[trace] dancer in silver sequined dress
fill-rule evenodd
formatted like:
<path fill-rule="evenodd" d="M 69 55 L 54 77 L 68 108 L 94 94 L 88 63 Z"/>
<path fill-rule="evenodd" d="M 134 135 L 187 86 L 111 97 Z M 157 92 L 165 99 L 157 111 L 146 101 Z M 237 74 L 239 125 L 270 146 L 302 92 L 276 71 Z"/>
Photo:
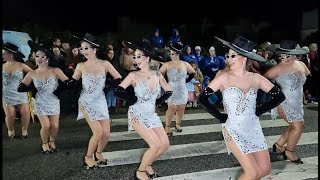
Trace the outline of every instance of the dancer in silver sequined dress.
<path fill-rule="evenodd" d="M 302 48 L 296 48 L 297 42 L 290 40 L 285 40 L 278 44 L 271 45 L 267 48 L 271 51 L 278 54 L 281 61 L 264 74 L 265 77 L 276 81 L 276 83 L 280 85 L 287 99 L 279 106 L 272 111 L 272 115 L 274 119 L 278 115 L 286 121 L 290 125 L 282 134 L 278 140 L 273 146 L 273 151 L 278 152 L 283 154 L 284 159 L 288 159 L 292 162 L 300 164 L 304 163 L 298 158 L 294 152 L 295 150 L 304 128 L 303 93 L 303 86 L 306 80 L 306 76 L 310 75 L 310 72 L 306 65 L 302 62 L 298 60 L 297 55 L 306 54 L 309 52 Z M 286 144 L 286 147 L 283 146 Z"/>
<path fill-rule="evenodd" d="M 48 153 L 53 152 L 57 150 L 56 143 L 55 145 L 56 138 L 59 128 L 60 106 L 60 101 L 57 96 L 52 93 L 58 88 L 58 80 L 61 80 L 63 82 L 67 82 L 68 78 L 62 71 L 60 68 L 50 67 L 50 61 L 52 61 L 53 56 L 51 50 L 31 41 L 27 41 L 30 47 L 35 53 L 36 59 L 37 69 L 28 73 L 22 81 L 18 88 L 18 92 L 24 92 L 32 90 L 28 88 L 35 88 L 37 92 L 34 99 L 35 112 L 34 113 L 38 118 L 41 124 L 40 134 L 42 141 L 42 153 Z"/>
<path fill-rule="evenodd" d="M 158 56 L 157 56 L 152 52 L 152 48 L 146 44 L 142 43 L 137 43 L 125 42 L 127 46 L 134 50 L 133 58 L 137 65 L 137 71 L 130 72 L 120 85 L 115 90 L 115 95 L 120 98 L 125 100 L 129 103 L 128 118 L 128 131 L 134 130 L 148 143 L 149 149 L 144 153 L 138 170 L 134 173 L 135 179 L 150 179 L 160 176 L 152 170 L 151 164 L 165 152 L 169 146 L 169 140 L 165 132 L 160 118 L 156 112 L 156 106 L 164 102 L 172 93 L 171 89 L 161 73 L 150 69 L 149 64 L 151 59 L 158 60 L 163 58 Z M 157 99 L 160 93 L 161 87 L 165 91 L 164 95 Z M 128 89 L 133 86 L 134 91 L 133 95 Z"/>
<path fill-rule="evenodd" d="M 215 77 L 200 95 L 199 100 L 200 104 L 204 106 L 207 111 L 222 122 L 222 130 L 226 144 L 228 149 L 228 153 L 232 152 L 243 168 L 244 172 L 238 179 L 260 179 L 269 174 L 271 169 L 270 160 L 267 143 L 262 131 L 258 116 L 281 103 L 285 98 L 282 92 L 267 79 L 256 73 L 246 71 L 246 64 L 248 59 L 259 61 L 265 61 L 264 58 L 252 52 L 256 44 L 245 38 L 239 36 L 234 39 L 233 44 L 216 37 L 221 42 L 230 48 L 226 55 L 226 59 L 231 69 Z M 219 112 L 216 107 L 209 102 L 209 97 L 219 90 L 223 93 L 223 102 L 226 114 Z M 256 99 L 258 88 L 274 97 L 271 101 L 256 108 Z"/>
<path fill-rule="evenodd" d="M 21 116 L 21 120 L 22 132 L 21 137 L 24 138 L 28 137 L 28 128 L 30 120 L 30 111 L 28 103 L 28 94 L 25 92 L 22 93 L 17 91 L 18 87 L 22 80 L 25 73 L 32 71 L 30 67 L 23 63 L 22 64 L 24 55 L 18 51 L 18 47 L 16 45 L 9 43 L 4 43 L 2 51 L 2 57 L 5 62 L 2 66 L 2 85 L 3 107 L 5 114 L 5 121 L 7 126 L 8 132 L 8 136 L 11 138 L 15 137 L 15 132 L 14 128 L 16 115 L 16 106 Z"/>
<path fill-rule="evenodd" d="M 106 103 L 104 90 L 106 81 L 106 74 L 109 73 L 116 79 L 120 79 L 122 77 L 118 72 L 112 65 L 109 61 L 98 59 L 96 55 L 96 52 L 100 47 L 97 41 L 96 37 L 88 33 L 86 33 L 81 43 L 80 51 L 84 56 L 88 60 L 78 64 L 76 68 L 72 77 L 73 79 L 78 80 L 82 77 L 82 88 L 79 100 L 79 109 L 78 120 L 84 118 L 90 127 L 93 134 L 89 141 L 88 147 L 86 155 L 84 159 L 84 165 L 89 169 L 93 169 L 98 166 L 103 167 L 107 166 L 107 160 L 102 155 L 102 153 L 109 140 L 110 134 L 110 120 L 107 102 Z M 94 154 L 94 160 L 92 157 Z"/>
<path fill-rule="evenodd" d="M 180 53 L 183 47 L 181 44 L 173 44 L 169 46 L 169 53 L 171 61 L 167 62 L 163 64 L 159 71 L 164 75 L 168 76 L 168 81 L 173 91 L 172 96 L 168 100 L 168 108 L 166 114 L 166 125 L 165 129 L 169 137 L 172 133 L 170 130 L 172 118 L 176 113 L 176 119 L 175 130 L 180 133 L 182 130 L 180 127 L 183 118 L 186 105 L 188 96 L 188 92 L 186 82 L 190 81 L 195 75 L 195 71 L 189 63 L 181 60 L 179 58 Z"/>

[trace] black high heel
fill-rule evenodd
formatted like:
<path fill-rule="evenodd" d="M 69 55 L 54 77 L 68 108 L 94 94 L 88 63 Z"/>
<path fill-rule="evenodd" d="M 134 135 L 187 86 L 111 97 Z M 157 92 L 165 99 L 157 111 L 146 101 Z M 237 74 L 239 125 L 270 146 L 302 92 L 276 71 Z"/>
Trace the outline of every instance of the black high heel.
<path fill-rule="evenodd" d="M 275 143 L 274 143 L 272 147 L 272 152 L 277 153 L 283 153 L 283 151 L 280 151 L 277 147 L 277 146 L 281 147 L 279 144 Z"/>
<path fill-rule="evenodd" d="M 88 169 L 97 169 L 97 165 L 89 166 L 89 165 L 86 161 L 86 157 L 88 158 L 92 158 L 93 157 L 86 156 L 85 157 L 83 162 L 83 166 L 87 168 Z"/>
<path fill-rule="evenodd" d="M 149 174 L 149 173 L 147 170 L 146 173 L 149 177 L 151 179 L 159 177 L 162 177 L 154 171 L 154 173 L 153 174 Z M 151 168 L 151 165 L 147 165 L 150 166 Z"/>
<path fill-rule="evenodd" d="M 170 136 L 169 137 L 173 135 L 173 133 L 170 129 L 171 126 L 167 126 L 165 127 L 169 127 L 169 132 L 165 133 L 168 135 L 166 136 Z"/>
<path fill-rule="evenodd" d="M 98 161 L 97 164 L 98 167 L 106 167 L 108 163 L 107 159 L 99 160 L 97 157 L 96 153 L 101 154 L 101 152 L 95 152 L 94 155 L 94 160 L 97 161 Z"/>
<path fill-rule="evenodd" d="M 288 149 L 284 148 L 285 150 L 283 153 L 283 159 L 285 160 L 289 159 L 291 162 L 299 164 L 303 164 L 303 160 L 302 162 L 300 158 L 295 159 L 297 160 L 292 160 L 288 158 L 285 152 L 288 151 L 294 153 L 294 151 L 286 150 Z"/>
<path fill-rule="evenodd" d="M 134 174 L 133 178 L 134 176 L 134 180 L 142 180 L 136 176 L 136 172 L 135 170 Z M 137 170 L 138 172 L 142 172 L 146 173 L 147 177 L 149 175 L 145 172 L 147 171 L 143 171 Z M 151 179 L 150 176 L 149 179 Z"/>
<path fill-rule="evenodd" d="M 58 151 L 57 147 L 55 146 L 53 149 L 50 145 L 50 142 L 55 142 L 50 140 L 49 142 L 49 146 L 51 150 L 49 151 L 53 152 Z"/>
<path fill-rule="evenodd" d="M 48 150 L 44 150 L 43 148 L 43 144 L 44 145 L 49 143 L 44 143 L 42 144 L 41 145 L 41 149 L 42 151 L 41 152 L 45 154 L 51 153 L 50 152 L 50 146 Z"/>
<path fill-rule="evenodd" d="M 176 126 L 181 124 L 176 124 L 175 127 L 176 132 L 182 132 L 182 129 L 180 128 L 176 128 L 178 127 Z"/>

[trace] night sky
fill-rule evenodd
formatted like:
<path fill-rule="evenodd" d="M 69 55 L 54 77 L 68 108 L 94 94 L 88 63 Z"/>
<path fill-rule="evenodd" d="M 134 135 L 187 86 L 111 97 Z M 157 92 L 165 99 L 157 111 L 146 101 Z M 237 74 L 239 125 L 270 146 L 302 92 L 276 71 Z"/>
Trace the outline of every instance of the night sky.
<path fill-rule="evenodd" d="M 277 0 L 258 1 L 250 4 L 243 1 L 220 1 L 218 6 L 217 1 L 212 1 L 210 6 L 207 2 L 200 1 L 181 2 L 153 0 L 149 0 L 147 4 L 140 1 L 128 0 L 106 0 L 104 5 L 95 0 L 84 0 L 84 2 L 77 1 L 59 0 L 48 1 L 46 0 L 3 0 L 2 8 L 3 18 L 3 29 L 19 28 L 25 22 L 51 27 L 59 32 L 68 29 L 74 32 L 91 32 L 95 34 L 99 34 L 105 32 L 116 32 L 119 19 L 124 16 L 129 17 L 139 23 L 146 24 L 154 24 L 159 27 L 167 27 L 172 24 L 200 24 L 202 19 L 206 17 L 216 24 L 223 24 L 236 21 L 240 17 L 248 17 L 258 24 L 261 20 L 266 20 L 277 26 L 284 26 L 282 22 L 286 21 L 286 26 L 296 27 L 298 19 L 302 11 L 311 10 L 318 6 L 317 0 L 305 0 L 298 3 L 290 1 L 290 3 Z"/>

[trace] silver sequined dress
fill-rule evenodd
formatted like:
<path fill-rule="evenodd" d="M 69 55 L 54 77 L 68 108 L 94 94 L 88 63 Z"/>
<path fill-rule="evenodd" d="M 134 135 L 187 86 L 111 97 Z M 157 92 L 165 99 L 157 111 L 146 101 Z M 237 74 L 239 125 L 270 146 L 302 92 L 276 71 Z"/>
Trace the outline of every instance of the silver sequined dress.
<path fill-rule="evenodd" d="M 23 72 L 19 71 L 17 71 L 10 75 L 9 73 L 3 72 L 2 73 L 2 91 L 4 104 L 8 106 L 13 106 L 21 104 L 28 103 L 28 97 L 27 93 L 19 92 L 17 91 L 18 87 L 21 82 L 23 78 Z"/>
<path fill-rule="evenodd" d="M 284 112 L 287 118 L 288 122 L 304 121 L 303 100 L 303 86 L 306 80 L 306 78 L 305 74 L 297 75 L 293 73 L 285 73 L 275 78 L 275 81 L 281 86 L 283 94 L 284 93 L 286 97 L 286 98 L 281 104 L 284 110 Z M 277 108 L 275 108 L 271 111 L 271 115 L 274 120 L 278 115 Z"/>
<path fill-rule="evenodd" d="M 252 86 L 246 94 L 240 89 L 234 86 L 231 86 L 223 91 L 223 104 L 228 116 L 226 123 L 223 123 L 222 126 L 223 131 L 227 130 L 227 131 L 234 141 L 242 153 L 246 154 L 267 149 L 267 145 L 266 140 L 263 134 L 261 124 L 260 126 L 259 118 L 255 115 L 256 105 L 257 90 Z M 228 152 L 230 155 L 230 151 L 228 147 Z"/>
<path fill-rule="evenodd" d="M 103 72 L 96 75 L 85 73 L 82 74 L 82 90 L 79 99 L 79 111 L 78 115 L 77 120 L 81 119 L 85 118 L 84 117 L 81 111 L 81 108 L 88 113 L 88 115 L 91 121 L 100 120 L 109 120 L 109 115 L 108 106 L 105 98 L 105 94 L 103 90 L 105 86 L 106 76 L 107 75 Z"/>
<path fill-rule="evenodd" d="M 33 112 L 37 115 L 59 115 L 60 113 L 60 101 L 57 96 L 52 93 L 57 89 L 58 85 L 58 80 L 56 77 L 52 76 L 45 80 L 37 77 L 33 78 L 33 80 L 34 84 L 38 92 L 37 92 L 34 100 L 35 112 Z"/>
<path fill-rule="evenodd" d="M 131 131 L 133 130 L 132 125 L 132 123 L 142 123 L 146 128 L 150 128 L 163 127 L 162 123 L 159 116 L 158 115 L 155 111 L 155 103 L 161 89 L 160 84 L 156 84 L 158 85 L 153 89 L 149 89 L 151 88 L 143 81 L 139 81 L 134 88 L 135 94 L 137 96 L 138 100 L 137 102 L 129 107 L 128 114 L 128 130 Z"/>
<path fill-rule="evenodd" d="M 169 103 L 173 105 L 180 105 L 185 104 L 187 103 L 188 93 L 188 92 L 186 84 L 187 70 L 185 69 L 178 69 L 174 67 L 167 70 L 167 72 L 168 82 L 171 88 L 173 93 L 172 94 L 168 100 Z"/>

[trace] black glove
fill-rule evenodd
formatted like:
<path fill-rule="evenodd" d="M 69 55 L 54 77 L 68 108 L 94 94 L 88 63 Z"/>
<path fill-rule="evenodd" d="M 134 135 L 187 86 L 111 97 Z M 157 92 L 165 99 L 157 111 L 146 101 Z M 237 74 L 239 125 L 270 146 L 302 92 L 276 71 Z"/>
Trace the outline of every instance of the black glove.
<path fill-rule="evenodd" d="M 166 91 L 162 96 L 157 99 L 156 100 L 156 106 L 158 106 L 165 102 L 172 94 L 172 91 Z"/>
<path fill-rule="evenodd" d="M 191 73 L 191 75 L 190 73 L 187 79 L 186 78 L 186 83 L 190 82 L 194 77 L 195 75 L 195 73 Z"/>
<path fill-rule="evenodd" d="M 200 94 L 198 99 L 199 103 L 203 106 L 205 110 L 213 116 L 217 118 L 221 123 L 225 123 L 227 121 L 228 115 L 224 113 L 220 113 L 214 105 L 209 102 L 209 98 L 211 95 L 215 95 L 213 90 L 211 88 L 207 87 L 200 93 Z"/>
<path fill-rule="evenodd" d="M 132 86 L 132 90 L 133 89 L 132 85 L 130 88 L 130 86 L 126 89 L 122 88 L 124 87 L 118 86 L 115 89 L 115 96 L 116 96 L 121 99 L 125 100 L 128 104 L 128 106 L 130 106 L 136 103 L 138 99 L 137 96 L 135 96 L 132 92 L 131 88 Z"/>
<path fill-rule="evenodd" d="M 23 83 L 19 83 L 21 84 L 18 86 L 18 92 L 27 92 L 31 91 L 32 93 L 32 97 L 36 98 L 35 97 L 36 93 L 38 92 L 35 86 L 34 85 L 33 80 L 28 86 Z"/>
<path fill-rule="evenodd" d="M 76 80 L 72 78 L 68 79 L 64 81 L 63 82 L 59 80 L 58 82 L 58 86 L 56 90 L 52 92 L 54 93 L 53 94 L 57 96 L 58 98 L 59 96 L 59 94 L 64 91 L 68 89 L 74 88 L 77 81 L 78 80 Z"/>
<path fill-rule="evenodd" d="M 277 85 L 276 85 L 266 94 L 272 96 L 272 99 L 268 102 L 264 103 L 260 105 L 257 105 L 255 114 L 258 116 L 259 116 L 268 111 L 276 107 L 286 99 L 285 95 L 283 93 Z"/>

